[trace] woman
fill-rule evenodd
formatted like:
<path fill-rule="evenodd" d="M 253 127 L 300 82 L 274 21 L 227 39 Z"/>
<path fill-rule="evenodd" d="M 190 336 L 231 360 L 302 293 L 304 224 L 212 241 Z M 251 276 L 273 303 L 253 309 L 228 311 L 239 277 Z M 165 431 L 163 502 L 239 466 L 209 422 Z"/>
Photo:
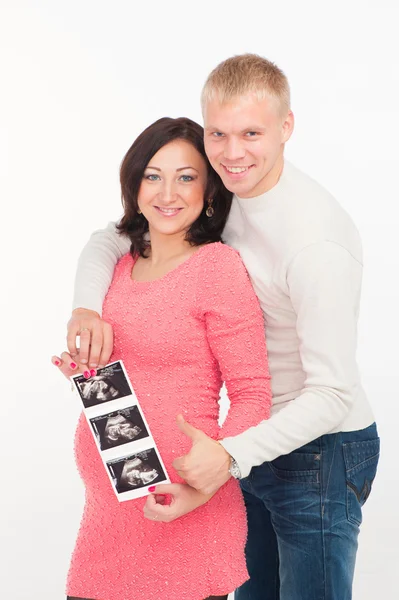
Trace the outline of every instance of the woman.
<path fill-rule="evenodd" d="M 78 466 L 86 487 L 86 505 L 68 577 L 67 592 L 71 597 L 105 600 L 198 600 L 217 597 L 224 598 L 248 578 L 245 563 L 246 515 L 238 482 L 232 478 L 212 497 L 203 495 L 183 483 L 172 467 L 173 459 L 189 451 L 190 442 L 176 427 L 176 415 L 180 413 L 192 424 L 216 439 L 237 434 L 268 417 L 271 400 L 262 313 L 245 269 L 237 252 L 221 243 L 221 234 L 230 208 L 231 198 L 210 166 L 204 151 L 202 128 L 191 120 L 163 118 L 153 124 L 140 135 L 126 154 L 121 167 L 121 182 L 124 213 L 119 228 L 131 238 L 131 253 L 120 259 L 103 308 L 103 316 L 113 326 L 115 337 L 113 360 L 123 360 L 172 482 L 187 490 L 187 515 L 168 523 L 149 520 L 148 498 L 119 503 L 113 492 L 86 420 L 81 415 L 76 436 L 76 453 Z M 222 428 L 218 427 L 219 393 L 224 380 L 232 407 Z M 69 368 L 71 357 L 65 352 L 61 358 L 52 357 L 67 377 L 76 372 Z"/>

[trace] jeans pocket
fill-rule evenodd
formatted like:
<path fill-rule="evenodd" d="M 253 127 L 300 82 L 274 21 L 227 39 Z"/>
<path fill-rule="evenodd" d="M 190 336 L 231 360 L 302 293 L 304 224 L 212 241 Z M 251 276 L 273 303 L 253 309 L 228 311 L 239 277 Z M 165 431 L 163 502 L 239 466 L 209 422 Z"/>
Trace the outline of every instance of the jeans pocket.
<path fill-rule="evenodd" d="M 345 464 L 347 489 L 346 493 L 347 505 L 347 512 L 348 520 L 356 524 L 360 525 L 362 521 L 362 507 L 369 496 L 376 473 L 379 459 L 380 449 L 380 439 L 376 438 L 372 440 L 346 443 L 343 444 L 343 452 Z"/>
<path fill-rule="evenodd" d="M 299 452 L 295 451 L 287 455 L 283 455 L 268 463 L 270 469 L 277 478 L 292 483 L 318 484 L 320 480 L 320 453 Z"/>

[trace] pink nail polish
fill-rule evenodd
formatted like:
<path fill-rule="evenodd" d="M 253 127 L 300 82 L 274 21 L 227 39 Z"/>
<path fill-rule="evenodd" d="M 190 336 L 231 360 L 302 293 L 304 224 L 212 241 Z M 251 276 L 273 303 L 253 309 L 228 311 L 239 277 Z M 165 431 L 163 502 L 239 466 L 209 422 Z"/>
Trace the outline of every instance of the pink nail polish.
<path fill-rule="evenodd" d="M 90 374 L 93 378 L 97 373 L 97 371 L 95 369 L 92 369 L 90 370 Z"/>
<path fill-rule="evenodd" d="M 156 486 L 150 486 L 148 489 L 149 492 L 154 492 L 156 488 Z"/>
<path fill-rule="evenodd" d="M 73 362 L 71 362 L 70 365 L 71 368 L 74 369 L 77 367 L 77 364 Z"/>
<path fill-rule="evenodd" d="M 57 367 L 58 366 L 61 364 L 60 361 L 56 360 L 55 359 L 54 363 Z"/>
<path fill-rule="evenodd" d="M 90 378 L 90 376 L 91 376 L 89 371 L 85 371 L 83 374 L 86 379 Z"/>

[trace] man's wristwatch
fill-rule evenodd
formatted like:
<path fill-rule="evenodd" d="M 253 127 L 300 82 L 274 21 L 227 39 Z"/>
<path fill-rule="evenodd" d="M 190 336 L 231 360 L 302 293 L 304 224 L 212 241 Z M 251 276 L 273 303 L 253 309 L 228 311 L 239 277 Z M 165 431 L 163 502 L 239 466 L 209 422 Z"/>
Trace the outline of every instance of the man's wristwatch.
<path fill-rule="evenodd" d="M 229 472 L 235 479 L 241 479 L 241 473 L 239 465 L 233 457 L 231 457 L 231 461 L 230 465 Z"/>

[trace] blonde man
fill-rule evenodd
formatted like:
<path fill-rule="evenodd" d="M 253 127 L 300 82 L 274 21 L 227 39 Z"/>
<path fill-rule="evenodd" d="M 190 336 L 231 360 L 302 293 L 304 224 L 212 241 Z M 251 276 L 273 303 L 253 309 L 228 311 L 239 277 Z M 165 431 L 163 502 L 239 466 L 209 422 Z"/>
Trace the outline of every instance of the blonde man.
<path fill-rule="evenodd" d="M 251 580 L 235 593 L 239 600 L 350 600 L 362 507 L 370 492 L 378 464 L 379 440 L 373 415 L 360 382 L 356 359 L 356 331 L 362 275 L 362 252 L 359 236 L 350 218 L 327 191 L 284 159 L 284 148 L 295 127 L 287 78 L 276 65 L 257 55 L 246 54 L 225 60 L 209 76 L 202 93 L 206 153 L 214 169 L 234 196 L 231 212 L 224 233 L 224 240 L 239 251 L 245 263 L 264 312 L 273 388 L 273 417 L 236 437 L 216 442 L 180 419 L 179 426 L 194 441 L 190 454 L 175 460 L 175 468 L 189 484 L 207 494 L 216 490 L 232 476 L 240 478 L 247 507 L 249 531 L 247 547 L 247 561 Z M 116 261 L 130 249 L 128 240 L 118 236 L 113 222 L 105 230 L 94 233 L 81 255 L 76 280 L 75 307 L 68 331 L 68 347 L 73 356 L 76 351 L 76 336 L 81 332 L 80 362 L 92 370 L 108 361 L 112 348 L 112 331 L 100 318 L 102 301 L 110 283 Z M 176 199 L 172 193 L 163 200 L 172 206 Z"/>

